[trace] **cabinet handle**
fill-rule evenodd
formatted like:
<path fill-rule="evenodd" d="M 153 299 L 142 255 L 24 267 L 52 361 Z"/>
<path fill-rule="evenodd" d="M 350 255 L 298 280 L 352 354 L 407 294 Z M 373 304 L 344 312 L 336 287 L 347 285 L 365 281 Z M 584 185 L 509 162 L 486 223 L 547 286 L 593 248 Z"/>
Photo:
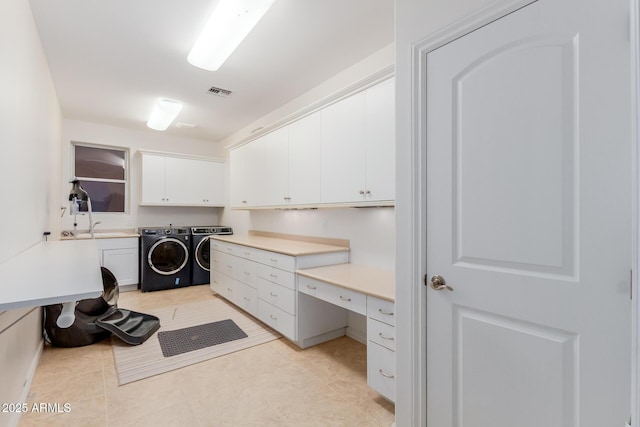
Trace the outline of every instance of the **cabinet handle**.
<path fill-rule="evenodd" d="M 233 266 L 232 265 L 228 265 L 226 266 L 230 269 L 233 269 Z"/>
<path fill-rule="evenodd" d="M 366 195 L 370 195 L 371 194 L 370 190 L 366 190 L 364 194 Z"/>
<path fill-rule="evenodd" d="M 381 309 L 378 309 L 379 312 L 384 315 L 392 315 L 395 313 L 387 311 L 380 308 Z"/>
<path fill-rule="evenodd" d="M 279 276 L 275 274 L 270 274 L 270 277 L 275 278 L 277 278 Z"/>
<path fill-rule="evenodd" d="M 270 291 L 270 296 L 275 297 L 277 297 L 277 294 L 275 294 L 271 292 Z"/>
<path fill-rule="evenodd" d="M 350 302 L 351 300 L 351 298 L 346 298 L 342 296 L 338 297 L 343 301 L 345 301 Z"/>
<path fill-rule="evenodd" d="M 248 256 L 252 253 L 249 252 L 244 252 L 244 255 Z"/>
<path fill-rule="evenodd" d="M 308 284 L 305 286 L 309 289 L 314 290 L 317 288 L 314 286 L 312 286 Z"/>
<path fill-rule="evenodd" d="M 246 301 L 250 301 L 250 298 L 246 297 L 244 297 L 242 298 Z"/>
<path fill-rule="evenodd" d="M 249 275 L 252 273 L 245 271 L 244 273 L 245 275 Z"/>
<path fill-rule="evenodd" d="M 290 201 L 292 199 L 289 197 L 284 197 L 285 202 L 286 201 Z"/>
<path fill-rule="evenodd" d="M 395 377 L 395 376 L 386 372 L 381 369 L 379 369 L 379 374 L 387 378 L 394 379 Z"/>
<path fill-rule="evenodd" d="M 364 190 L 360 190 L 359 193 L 360 195 L 364 195 L 365 194 Z"/>
<path fill-rule="evenodd" d="M 247 202 L 248 201 L 244 200 L 240 203 L 247 204 Z"/>
<path fill-rule="evenodd" d="M 381 336 L 379 337 L 385 340 L 389 340 L 394 341 L 394 337 L 388 337 L 384 335 L 381 332 L 377 335 Z"/>
<path fill-rule="evenodd" d="M 279 319 L 271 314 L 270 317 L 271 319 L 275 320 Z"/>
<path fill-rule="evenodd" d="M 233 291 L 231 288 L 227 287 L 227 290 L 231 292 Z"/>
<path fill-rule="evenodd" d="M 276 259 L 270 258 L 270 261 L 274 263 L 277 263 L 278 260 Z"/>

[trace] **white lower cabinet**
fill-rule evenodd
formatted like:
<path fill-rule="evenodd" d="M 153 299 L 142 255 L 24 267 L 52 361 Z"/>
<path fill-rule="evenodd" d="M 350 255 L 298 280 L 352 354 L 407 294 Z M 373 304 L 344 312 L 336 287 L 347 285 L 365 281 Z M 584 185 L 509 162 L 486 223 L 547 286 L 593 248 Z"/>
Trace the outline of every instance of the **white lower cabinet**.
<path fill-rule="evenodd" d="M 395 402 L 395 377 L 396 373 L 395 360 L 395 322 L 394 303 L 367 295 L 367 381 L 370 387 L 374 389 L 390 401 Z"/>
<path fill-rule="evenodd" d="M 138 285 L 138 277 L 139 265 L 138 261 L 139 253 L 137 236 L 128 238 L 96 239 L 99 251 L 101 266 L 107 268 L 114 274 L 119 286 L 134 285 Z"/>
<path fill-rule="evenodd" d="M 348 262 L 348 251 L 296 256 L 292 256 L 242 245 L 220 241 L 212 237 L 211 242 L 212 265 L 211 272 L 211 288 L 220 295 L 279 332 L 285 337 L 303 348 L 343 335 L 347 323 L 346 310 L 316 299 L 301 299 L 297 291 L 295 269 L 307 268 Z M 303 320 L 298 315 L 301 309 L 306 313 Z M 317 321 L 308 320 L 310 313 Z"/>

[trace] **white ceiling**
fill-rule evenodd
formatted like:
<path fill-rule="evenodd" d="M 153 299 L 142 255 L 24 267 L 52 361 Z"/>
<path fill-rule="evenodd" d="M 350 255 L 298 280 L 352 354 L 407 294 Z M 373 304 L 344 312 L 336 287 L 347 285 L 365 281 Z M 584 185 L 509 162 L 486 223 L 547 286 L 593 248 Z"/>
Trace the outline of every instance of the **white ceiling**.
<path fill-rule="evenodd" d="M 394 34 L 394 0 L 278 0 L 222 67 L 216 72 L 202 70 L 189 64 L 185 58 L 218 0 L 29 0 L 48 62 L 64 118 L 94 122 L 135 129 L 147 129 L 145 124 L 157 98 L 170 98 L 183 102 L 184 107 L 175 123 L 165 133 L 217 141 L 248 125 L 355 63 L 393 42 Z M 227 99 L 207 93 L 212 85 L 233 91 Z M 194 129 L 176 128 L 177 122 L 196 124 Z"/>

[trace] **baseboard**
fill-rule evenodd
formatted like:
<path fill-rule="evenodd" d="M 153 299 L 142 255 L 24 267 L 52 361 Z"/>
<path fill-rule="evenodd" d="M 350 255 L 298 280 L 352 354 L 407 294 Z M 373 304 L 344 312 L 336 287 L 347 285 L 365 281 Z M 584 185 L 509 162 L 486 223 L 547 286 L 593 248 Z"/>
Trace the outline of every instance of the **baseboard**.
<path fill-rule="evenodd" d="M 350 327 L 346 327 L 346 336 L 359 342 L 362 344 L 366 345 L 367 343 L 366 333 L 364 333 L 361 331 L 354 329 Z"/>

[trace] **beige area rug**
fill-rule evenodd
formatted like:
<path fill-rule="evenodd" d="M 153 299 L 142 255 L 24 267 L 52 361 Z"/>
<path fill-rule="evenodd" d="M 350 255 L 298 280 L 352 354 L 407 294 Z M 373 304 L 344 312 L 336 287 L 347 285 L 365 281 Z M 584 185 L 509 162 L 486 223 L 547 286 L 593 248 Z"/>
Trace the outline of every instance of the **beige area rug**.
<path fill-rule="evenodd" d="M 161 326 L 159 330 L 140 346 L 130 346 L 113 335 L 112 344 L 119 386 L 227 354 L 245 349 L 280 338 L 279 334 L 219 298 L 214 298 L 203 301 L 144 311 L 159 318 Z M 157 333 L 161 331 L 174 330 L 227 319 L 233 320 L 248 336 L 245 338 L 220 344 L 170 357 L 163 356 Z"/>

